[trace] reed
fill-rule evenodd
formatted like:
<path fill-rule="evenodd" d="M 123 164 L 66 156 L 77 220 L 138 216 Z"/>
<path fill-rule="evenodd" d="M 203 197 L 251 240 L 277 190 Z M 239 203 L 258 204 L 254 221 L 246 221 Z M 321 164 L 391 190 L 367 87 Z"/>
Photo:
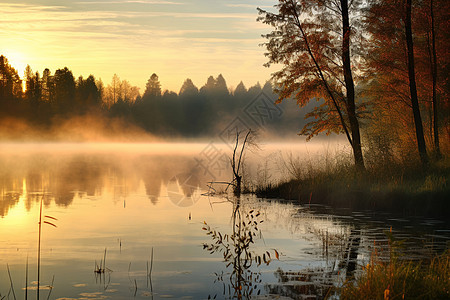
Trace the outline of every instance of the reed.
<path fill-rule="evenodd" d="M 103 260 L 100 260 L 100 264 L 98 266 L 97 261 L 95 261 L 94 272 L 94 273 L 99 274 L 105 273 L 106 267 L 106 258 L 107 248 L 105 248 L 104 253 Z"/>
<path fill-rule="evenodd" d="M 49 286 L 49 292 L 47 298 L 47 300 L 49 300 L 53 289 L 54 282 L 55 276 L 53 275 L 51 284 Z"/>
<path fill-rule="evenodd" d="M 50 225 L 56 228 L 57 226 L 52 222 L 57 220 L 56 218 L 48 215 L 43 216 L 43 201 L 45 193 L 43 193 L 40 202 L 39 221 L 38 226 L 39 224 L 38 241 L 38 251 L 37 272 L 37 287 L 36 291 L 37 297 L 36 299 L 39 300 L 40 298 L 40 279 L 41 259 L 41 243 L 42 227 L 42 223 Z"/>
<path fill-rule="evenodd" d="M 150 266 L 149 268 L 149 263 L 147 260 L 147 273 L 146 271 L 147 277 L 147 288 L 148 288 L 150 284 L 150 291 L 152 299 L 153 299 L 153 291 L 152 278 L 153 260 L 153 255 L 154 251 L 153 247 L 152 247 L 150 259 Z"/>
<path fill-rule="evenodd" d="M 10 292 L 8 293 L 8 297 L 9 299 L 9 294 L 12 292 L 14 299 L 16 300 L 15 290 L 14 289 L 13 282 L 10 271 L 9 266 L 9 264 L 7 264 L 7 268 L 10 284 Z"/>
<path fill-rule="evenodd" d="M 28 256 L 27 254 L 26 267 L 25 283 L 25 300 L 27 300 L 28 296 Z"/>

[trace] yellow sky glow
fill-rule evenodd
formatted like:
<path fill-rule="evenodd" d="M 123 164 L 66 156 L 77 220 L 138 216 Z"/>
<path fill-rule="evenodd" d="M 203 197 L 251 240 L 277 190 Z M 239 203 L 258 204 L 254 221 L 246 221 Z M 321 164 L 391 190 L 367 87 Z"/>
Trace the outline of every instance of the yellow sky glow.
<path fill-rule="evenodd" d="M 208 76 L 223 74 L 229 87 L 234 88 L 241 80 L 249 87 L 259 81 L 263 84 L 274 70 L 267 69 L 263 65 L 267 60 L 264 56 L 264 48 L 259 45 L 265 41 L 260 35 L 268 31 L 267 26 L 256 22 L 257 14 L 256 7 L 263 5 L 269 7 L 275 4 L 275 0 L 215 1 L 206 7 L 200 0 L 172 1 L 69 1 L 56 5 L 47 0 L 40 0 L 27 3 L 0 3 L 0 20 L 3 29 L 0 33 L 0 41 L 7 47 L 2 47 L 1 54 L 5 55 L 22 77 L 27 63 L 35 71 L 41 72 L 48 67 L 53 73 L 58 69 L 66 66 L 71 69 L 75 77 L 93 75 L 108 84 L 115 73 L 120 77 L 141 88 L 142 94 L 146 82 L 152 73 L 158 74 L 163 89 L 178 91 L 186 78 L 191 78 L 198 87 L 205 84 Z"/>

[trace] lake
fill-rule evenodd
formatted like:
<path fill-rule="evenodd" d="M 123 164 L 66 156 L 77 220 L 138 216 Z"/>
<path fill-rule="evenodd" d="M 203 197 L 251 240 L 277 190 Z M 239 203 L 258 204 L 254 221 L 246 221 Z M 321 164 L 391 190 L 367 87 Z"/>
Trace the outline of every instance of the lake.
<path fill-rule="evenodd" d="M 42 143 L 38 144 L 4 143 L 0 148 L 0 299 L 24 299 L 26 292 L 29 299 L 36 299 L 38 260 L 40 254 L 40 272 L 39 293 L 41 299 L 155 299 L 170 298 L 179 299 L 238 298 L 238 294 L 258 299 L 269 299 L 277 295 L 279 299 L 319 299 L 328 294 L 336 298 L 331 288 L 340 285 L 368 262 L 375 248 L 382 259 L 389 256 L 389 244 L 386 232 L 391 231 L 397 239 L 404 240 L 404 248 L 398 250 L 410 258 L 418 259 L 446 248 L 450 238 L 450 228 L 445 221 L 426 218 L 398 216 L 367 211 L 333 210 L 325 206 L 304 205 L 273 199 L 260 199 L 248 193 L 238 199 L 229 194 L 219 195 L 231 177 L 230 158 L 233 148 L 226 144 L 202 143 L 116 144 Z M 301 144 L 268 144 L 247 154 L 243 171 L 247 187 L 281 180 L 291 176 L 284 166 L 295 154 L 303 158 L 305 163 L 323 163 L 339 145 Z M 42 212 L 40 252 L 38 246 L 41 202 Z"/>

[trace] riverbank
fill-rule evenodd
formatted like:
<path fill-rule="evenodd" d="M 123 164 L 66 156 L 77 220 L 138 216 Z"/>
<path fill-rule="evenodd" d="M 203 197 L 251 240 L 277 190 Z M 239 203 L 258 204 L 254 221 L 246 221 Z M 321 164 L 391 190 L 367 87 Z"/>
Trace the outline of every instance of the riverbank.
<path fill-rule="evenodd" d="M 287 181 L 258 187 L 255 191 L 258 197 L 267 198 L 278 198 L 293 201 L 301 205 L 316 204 L 326 205 L 336 208 L 345 208 L 351 210 L 369 210 L 387 212 L 407 216 L 416 216 L 435 217 L 448 220 L 450 215 L 450 183 L 450 160 L 446 159 L 432 164 L 427 170 L 423 170 L 420 165 L 411 166 L 397 165 L 386 166 L 382 169 L 369 169 L 363 174 L 355 172 L 351 166 L 342 166 L 330 171 L 319 171 L 307 176 L 300 176 Z"/>

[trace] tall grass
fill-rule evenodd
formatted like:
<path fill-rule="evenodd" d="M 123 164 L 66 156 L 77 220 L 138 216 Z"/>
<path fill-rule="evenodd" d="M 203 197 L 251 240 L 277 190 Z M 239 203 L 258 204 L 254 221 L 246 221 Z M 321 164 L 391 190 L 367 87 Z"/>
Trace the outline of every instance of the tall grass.
<path fill-rule="evenodd" d="M 376 165 L 368 164 L 366 173 L 357 172 L 354 168 L 351 158 L 345 153 L 335 153 L 330 157 L 322 157 L 315 162 L 291 156 L 285 157 L 281 166 L 291 177 L 285 181 L 273 184 L 260 185 L 255 188 L 257 196 L 269 198 L 283 198 L 289 200 L 295 200 L 302 204 L 315 203 L 358 210 L 363 209 L 379 210 L 405 214 L 418 214 L 439 217 L 446 217 L 450 211 L 450 206 L 447 200 L 450 196 L 450 158 L 433 162 L 428 169 L 424 170 L 421 165 L 392 159 L 389 163 Z"/>
<path fill-rule="evenodd" d="M 373 256 L 369 264 L 363 267 L 363 272 L 356 282 L 349 282 L 345 284 L 341 291 L 341 299 L 401 299 L 450 299 L 450 266 L 449 264 L 450 252 L 448 251 L 432 259 L 430 263 L 413 261 L 409 261 L 393 258 L 388 262 L 384 262 L 375 256 Z"/>

